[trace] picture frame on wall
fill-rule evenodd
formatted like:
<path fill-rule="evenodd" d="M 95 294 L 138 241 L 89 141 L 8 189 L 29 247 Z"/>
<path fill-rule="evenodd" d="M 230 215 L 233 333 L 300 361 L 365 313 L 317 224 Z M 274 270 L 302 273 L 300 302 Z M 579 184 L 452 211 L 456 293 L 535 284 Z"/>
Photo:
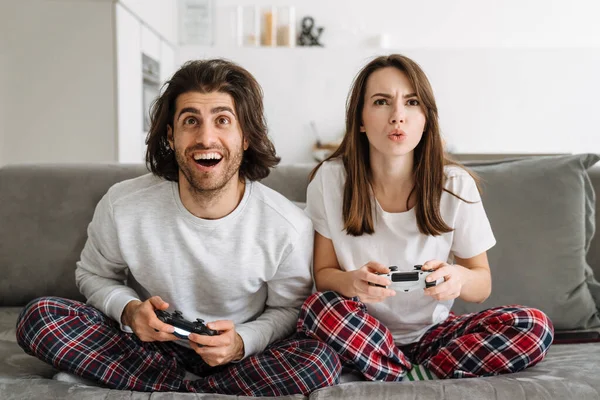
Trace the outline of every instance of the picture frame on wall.
<path fill-rule="evenodd" d="M 181 45 L 193 45 L 212 46 L 214 43 L 214 25 L 215 15 L 214 0 L 179 0 L 179 40 Z"/>

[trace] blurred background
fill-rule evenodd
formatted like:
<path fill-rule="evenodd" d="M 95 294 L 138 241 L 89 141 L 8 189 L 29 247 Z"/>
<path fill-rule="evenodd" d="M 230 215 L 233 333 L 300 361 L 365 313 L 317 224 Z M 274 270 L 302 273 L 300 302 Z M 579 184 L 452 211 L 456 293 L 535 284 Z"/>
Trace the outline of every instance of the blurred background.
<path fill-rule="evenodd" d="M 449 151 L 462 154 L 479 153 L 511 154 L 600 152 L 600 2 L 593 0 L 427 0 L 421 1 L 391 0 L 270 0 L 0 0 L 0 164 L 43 162 L 143 162 L 149 106 L 173 72 L 187 60 L 217 57 L 233 60 L 252 72 L 263 88 L 269 133 L 284 164 L 313 162 L 335 146 L 343 133 L 345 100 L 357 70 L 376 55 L 400 52 L 418 61 L 431 80 L 438 104 L 442 131 Z"/>

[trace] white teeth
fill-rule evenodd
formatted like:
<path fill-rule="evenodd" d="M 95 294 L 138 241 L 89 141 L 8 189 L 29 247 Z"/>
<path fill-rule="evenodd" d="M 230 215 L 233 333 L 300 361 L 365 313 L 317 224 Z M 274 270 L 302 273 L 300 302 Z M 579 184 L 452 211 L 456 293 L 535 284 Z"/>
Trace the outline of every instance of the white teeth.
<path fill-rule="evenodd" d="M 195 154 L 193 158 L 196 160 L 205 159 L 203 160 L 214 159 L 219 160 L 223 157 L 220 154 L 216 153 L 202 153 L 200 154 Z"/>

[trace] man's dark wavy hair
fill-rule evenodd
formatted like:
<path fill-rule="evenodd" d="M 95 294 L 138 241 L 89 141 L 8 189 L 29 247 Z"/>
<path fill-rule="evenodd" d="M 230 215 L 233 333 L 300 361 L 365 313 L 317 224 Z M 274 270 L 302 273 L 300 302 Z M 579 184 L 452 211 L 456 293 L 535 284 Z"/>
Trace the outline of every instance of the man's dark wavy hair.
<path fill-rule="evenodd" d="M 223 59 L 188 61 L 163 85 L 163 93 L 154 102 L 151 109 L 151 125 L 146 141 L 147 146 L 146 163 L 152 173 L 171 181 L 178 181 L 179 170 L 174 151 L 170 148 L 167 135 L 169 126 L 174 127 L 174 118 L 177 97 L 188 92 L 198 92 L 203 93 L 218 92 L 227 93 L 233 98 L 236 114 L 244 137 L 248 143 L 248 148 L 244 153 L 239 172 L 240 179 L 246 178 L 253 181 L 260 180 L 268 176 L 271 168 L 277 165 L 280 160 L 268 135 L 263 105 L 263 93 L 259 84 L 248 71 L 234 63 Z"/>

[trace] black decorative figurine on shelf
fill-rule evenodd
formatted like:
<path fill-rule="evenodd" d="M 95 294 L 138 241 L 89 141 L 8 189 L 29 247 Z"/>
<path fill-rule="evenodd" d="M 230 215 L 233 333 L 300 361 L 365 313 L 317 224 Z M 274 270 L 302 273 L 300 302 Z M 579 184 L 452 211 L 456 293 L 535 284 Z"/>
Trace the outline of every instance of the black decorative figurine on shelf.
<path fill-rule="evenodd" d="M 303 46 L 319 46 L 323 47 L 323 44 L 319 43 L 319 39 L 324 29 L 323 27 L 316 28 L 316 36 L 313 32 L 314 24 L 314 20 L 311 16 L 307 16 L 302 19 L 301 23 L 302 27 L 301 33 L 298 38 L 298 45 Z"/>

